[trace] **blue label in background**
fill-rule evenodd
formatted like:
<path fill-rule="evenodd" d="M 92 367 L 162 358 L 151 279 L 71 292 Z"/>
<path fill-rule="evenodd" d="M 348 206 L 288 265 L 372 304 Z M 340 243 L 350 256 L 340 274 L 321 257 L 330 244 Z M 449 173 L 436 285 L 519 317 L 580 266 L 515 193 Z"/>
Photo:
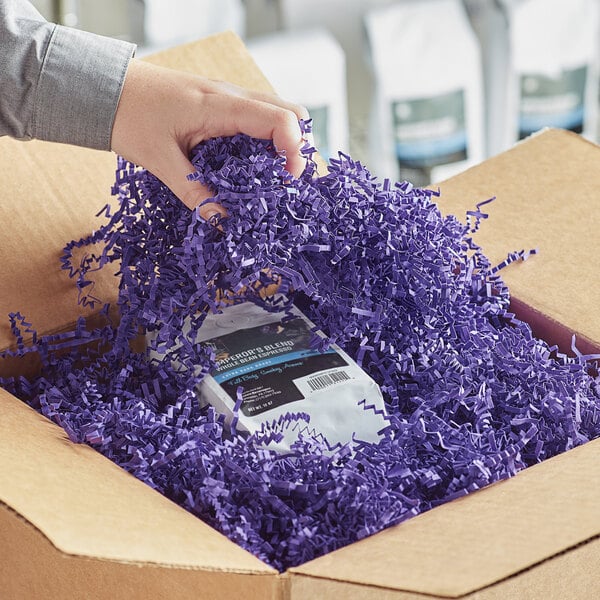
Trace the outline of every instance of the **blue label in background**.
<path fill-rule="evenodd" d="M 331 150 L 329 147 L 329 121 L 328 106 L 319 106 L 317 107 L 310 107 L 308 108 L 310 116 L 312 120 L 312 130 L 315 146 L 318 150 L 324 160 L 327 161 L 331 156 Z"/>
<path fill-rule="evenodd" d="M 576 69 L 562 71 L 554 78 L 543 75 L 533 74 L 523 74 L 520 79 L 519 138 L 521 139 L 545 127 L 553 127 L 566 129 L 579 133 L 583 132 L 585 91 L 587 76 L 587 67 L 583 66 Z"/>
<path fill-rule="evenodd" d="M 401 177 L 409 180 L 414 184 L 420 186 L 431 182 L 431 168 L 466 160 L 468 155 L 468 145 L 465 114 L 465 95 L 463 89 L 435 96 L 395 101 L 392 105 L 392 116 L 395 150 Z"/>
<path fill-rule="evenodd" d="M 396 151 L 397 157 L 401 164 L 413 166 L 432 166 L 440 164 L 445 164 L 449 161 L 444 160 L 440 163 L 440 160 L 455 156 L 460 155 L 462 159 L 466 158 L 466 148 L 467 144 L 466 131 L 462 130 L 452 135 L 437 139 L 431 139 L 408 142 L 396 142 Z"/>

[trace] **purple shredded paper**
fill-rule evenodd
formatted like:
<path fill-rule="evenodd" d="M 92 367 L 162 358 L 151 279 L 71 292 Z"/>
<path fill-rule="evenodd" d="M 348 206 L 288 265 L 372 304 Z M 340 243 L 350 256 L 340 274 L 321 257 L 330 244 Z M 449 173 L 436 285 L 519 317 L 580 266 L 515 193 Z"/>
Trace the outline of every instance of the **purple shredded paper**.
<path fill-rule="evenodd" d="M 206 141 L 194 150 L 195 178 L 210 186 L 229 216 L 211 224 L 186 208 L 153 175 L 119 158 L 115 190 L 120 207 L 100 211 L 107 221 L 93 236 L 67 244 L 61 264 L 77 282 L 81 304 L 96 306 L 88 274 L 116 260 L 120 265 L 119 322 L 111 322 L 105 306 L 106 326 L 89 332 L 81 319 L 74 332 L 40 337 L 20 313 L 10 316 L 20 355 L 38 351 L 44 364 L 40 378 L 3 380 L 1 384 L 64 428 L 74 442 L 87 443 L 272 566 L 284 570 L 345 545 L 593 439 L 600 434 L 599 381 L 586 356 L 567 357 L 533 336 L 528 325 L 508 312 L 509 292 L 498 273 L 501 268 L 536 251 L 511 253 L 501 265 L 491 265 L 471 236 L 487 216 L 479 203 L 463 223 L 438 211 L 437 192 L 375 179 L 364 166 L 343 154 L 330 162 L 328 175 L 317 177 L 310 147 L 304 149 L 309 164 L 300 179 L 291 178 L 270 142 L 240 135 Z M 308 415 L 290 413 L 252 436 L 224 427 L 224 417 L 210 407 L 200 408 L 194 391 L 200 379 L 214 367 L 214 356 L 194 339 L 206 312 L 237 301 L 250 301 L 276 312 L 295 304 L 329 337 L 318 344 L 338 343 L 381 385 L 390 422 L 378 444 L 357 442 L 331 450 L 326 440 L 307 434 Z M 131 350 L 139 331 L 154 333 L 153 349 L 166 354 L 162 361 Z M 280 454 L 267 448 L 288 427 L 300 432 L 290 454 Z M 74 263 L 73 250 L 102 242 L 105 249 Z M 275 299 L 271 293 L 275 283 L 288 300 Z"/>

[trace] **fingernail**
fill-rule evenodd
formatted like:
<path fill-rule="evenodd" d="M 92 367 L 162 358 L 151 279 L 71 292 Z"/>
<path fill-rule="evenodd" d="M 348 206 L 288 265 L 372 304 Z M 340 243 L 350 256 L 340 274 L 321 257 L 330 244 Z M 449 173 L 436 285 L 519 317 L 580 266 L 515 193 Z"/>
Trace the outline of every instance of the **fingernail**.
<path fill-rule="evenodd" d="M 218 211 L 216 210 L 210 210 L 207 214 L 206 219 L 210 224 L 214 225 L 218 225 L 223 215 Z"/>

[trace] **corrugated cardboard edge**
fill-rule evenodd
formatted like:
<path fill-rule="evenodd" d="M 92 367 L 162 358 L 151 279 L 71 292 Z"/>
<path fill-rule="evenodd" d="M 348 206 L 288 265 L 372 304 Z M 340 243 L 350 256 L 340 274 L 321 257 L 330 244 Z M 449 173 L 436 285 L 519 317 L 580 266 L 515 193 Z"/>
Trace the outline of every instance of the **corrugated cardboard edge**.
<path fill-rule="evenodd" d="M 205 569 L 146 562 L 118 561 L 67 553 L 55 547 L 46 535 L 24 518 L 0 502 L 0 578 L 2 582 L 2 598 L 8 600 L 53 600 L 64 597 L 65 590 L 69 590 L 70 598 L 93 598 L 97 600 L 124 600 L 141 599 L 190 600 L 190 590 L 197 590 L 198 597 L 225 600 L 237 597 L 242 589 L 247 592 L 247 598 L 282 600 L 284 588 L 279 576 L 223 569 Z"/>
<path fill-rule="evenodd" d="M 598 572 L 597 567 L 600 563 L 600 539 L 597 537 L 592 539 L 485 588 L 465 595 L 452 597 L 462 600 L 529 600 L 534 599 L 555 600 L 597 598 L 599 594 Z M 359 584 L 338 580 L 327 579 L 295 574 L 291 579 L 289 600 L 311 600 L 316 597 L 322 600 L 336 600 L 342 597 L 346 600 L 424 600 L 448 598 L 448 597 Z"/>
<path fill-rule="evenodd" d="M 473 494 L 438 507 L 373 536 L 290 570 L 293 577 L 310 578 L 349 583 L 373 590 L 384 589 L 415 597 L 455 598 L 490 597 L 505 585 L 517 586 L 517 579 L 532 580 L 539 576 L 538 569 L 546 570 L 548 563 L 571 561 L 564 557 L 571 553 L 598 553 L 600 546 L 600 512 L 597 508 L 597 498 L 600 493 L 600 440 L 595 440 L 522 471 L 512 478 L 487 487 Z M 594 588 L 600 593 L 600 579 Z M 575 584 L 566 572 L 564 578 Z"/>

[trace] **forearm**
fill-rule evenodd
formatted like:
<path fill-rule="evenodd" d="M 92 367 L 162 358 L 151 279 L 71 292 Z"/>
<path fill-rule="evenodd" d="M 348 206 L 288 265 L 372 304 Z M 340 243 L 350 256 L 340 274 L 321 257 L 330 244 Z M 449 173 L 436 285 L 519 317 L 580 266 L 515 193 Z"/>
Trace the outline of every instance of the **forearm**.
<path fill-rule="evenodd" d="M 22 0 L 0 0 L 0 134 L 23 139 L 35 138 L 109 150 L 114 117 L 119 100 L 128 64 L 135 48 L 132 44 L 48 23 L 29 3 Z"/>

